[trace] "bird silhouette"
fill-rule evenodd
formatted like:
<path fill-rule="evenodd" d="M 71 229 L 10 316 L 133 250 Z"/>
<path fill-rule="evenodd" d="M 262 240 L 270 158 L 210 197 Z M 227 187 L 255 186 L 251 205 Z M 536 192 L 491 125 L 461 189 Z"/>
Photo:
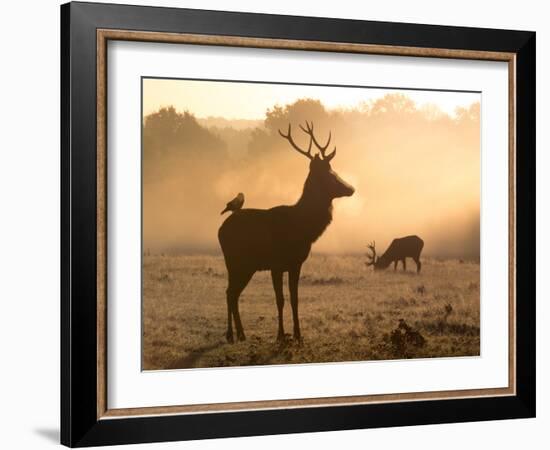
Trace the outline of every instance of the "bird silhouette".
<path fill-rule="evenodd" d="M 238 194 L 234 199 L 227 203 L 226 207 L 221 213 L 221 215 L 228 211 L 236 211 L 242 208 L 242 207 L 244 203 L 244 194 L 242 193 L 238 193 Z"/>

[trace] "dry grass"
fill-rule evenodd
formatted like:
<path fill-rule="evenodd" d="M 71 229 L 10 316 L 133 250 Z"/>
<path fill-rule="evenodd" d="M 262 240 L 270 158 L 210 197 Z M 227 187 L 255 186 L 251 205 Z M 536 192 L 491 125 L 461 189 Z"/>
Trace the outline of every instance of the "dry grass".
<path fill-rule="evenodd" d="M 226 270 L 221 256 L 144 256 L 143 272 L 143 366 L 145 370 L 180 368 L 323 362 L 479 355 L 480 343 L 479 264 L 452 260 L 423 259 L 422 274 L 416 275 L 412 261 L 407 272 L 389 270 L 375 273 L 364 266 L 363 257 L 312 255 L 303 266 L 300 288 L 300 314 L 303 344 L 299 345 L 290 339 L 284 344 L 276 344 L 277 314 L 271 279 L 268 272 L 257 273 L 241 296 L 240 310 L 247 341 L 231 344 L 226 343 Z M 292 332 L 291 310 L 285 281 L 285 331 Z"/>

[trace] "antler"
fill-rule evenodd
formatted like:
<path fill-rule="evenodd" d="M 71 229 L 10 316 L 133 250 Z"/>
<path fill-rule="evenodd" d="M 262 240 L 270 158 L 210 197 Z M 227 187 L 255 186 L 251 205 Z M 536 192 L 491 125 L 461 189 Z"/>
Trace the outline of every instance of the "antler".
<path fill-rule="evenodd" d="M 367 256 L 369 259 L 366 263 L 367 266 L 371 266 L 371 265 L 375 264 L 376 260 L 376 254 L 375 245 L 375 241 L 373 241 L 373 242 L 367 245 L 368 249 L 371 250 L 372 254 L 368 254 L 367 252 Z"/>
<path fill-rule="evenodd" d="M 292 138 L 291 133 L 291 124 L 289 123 L 288 127 L 288 131 L 286 135 L 282 133 L 280 129 L 278 130 L 280 135 L 284 138 L 289 141 L 289 142 L 294 148 L 296 150 L 300 153 L 305 156 L 312 161 L 313 157 L 311 154 L 312 143 L 314 139 L 310 134 L 310 140 L 309 147 L 307 152 L 298 147 Z"/>
<path fill-rule="evenodd" d="M 325 145 L 321 146 L 316 139 L 314 135 L 313 127 L 313 121 L 310 125 L 307 120 L 305 129 L 301 124 L 300 127 L 304 132 L 310 136 L 313 142 L 319 150 L 321 155 L 324 160 L 330 161 L 335 156 L 336 152 L 336 146 L 334 149 L 329 155 L 325 155 L 326 150 L 330 144 L 331 138 L 331 132 L 329 131 L 328 139 Z"/>
<path fill-rule="evenodd" d="M 310 141 L 308 151 L 306 152 L 298 147 L 293 140 L 291 134 L 291 126 L 289 123 L 288 131 L 286 135 L 278 129 L 280 135 L 284 138 L 288 140 L 291 145 L 300 153 L 309 158 L 310 160 L 314 158 L 311 153 L 312 142 L 319 150 L 323 160 L 330 161 L 335 156 L 336 152 L 336 146 L 334 149 L 329 155 L 324 154 L 330 143 L 331 139 L 331 133 L 330 131 L 327 142 L 323 147 L 319 144 L 314 135 L 313 128 L 313 122 L 310 123 L 306 120 L 306 129 L 301 125 L 299 125 L 302 130 L 310 137 Z"/>

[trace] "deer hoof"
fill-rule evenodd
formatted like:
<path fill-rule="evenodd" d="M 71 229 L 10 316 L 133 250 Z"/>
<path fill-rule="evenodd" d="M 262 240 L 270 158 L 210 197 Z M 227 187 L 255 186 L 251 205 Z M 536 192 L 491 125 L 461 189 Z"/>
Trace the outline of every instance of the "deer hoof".
<path fill-rule="evenodd" d="M 245 334 L 242 332 L 237 334 L 239 335 L 237 337 L 239 342 L 240 341 L 245 341 L 246 339 Z"/>
<path fill-rule="evenodd" d="M 280 345 L 278 346 L 280 347 L 284 347 L 291 341 L 291 337 L 290 334 L 282 333 L 284 334 L 279 334 L 277 337 L 276 344 Z"/>
<path fill-rule="evenodd" d="M 228 343 L 234 343 L 234 341 L 233 334 L 231 333 L 226 333 L 226 339 Z"/>

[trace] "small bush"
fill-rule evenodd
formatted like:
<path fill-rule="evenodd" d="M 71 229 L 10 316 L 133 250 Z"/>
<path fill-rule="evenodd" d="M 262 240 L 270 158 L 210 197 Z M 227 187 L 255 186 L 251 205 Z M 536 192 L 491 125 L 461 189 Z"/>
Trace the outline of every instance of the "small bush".
<path fill-rule="evenodd" d="M 421 295 L 424 295 L 426 293 L 426 289 L 424 285 L 422 284 L 418 286 L 417 286 L 415 290 L 415 292 Z"/>
<path fill-rule="evenodd" d="M 447 322 L 448 317 L 453 313 L 453 308 L 451 304 L 449 303 L 447 303 L 444 308 L 444 313 L 443 320 L 445 322 Z"/>
<path fill-rule="evenodd" d="M 311 279 L 311 284 L 314 285 L 339 285 L 344 283 L 344 281 L 342 278 L 338 277 L 334 276 L 336 277 L 324 278 L 315 278 Z"/>
<path fill-rule="evenodd" d="M 389 334 L 384 334 L 384 339 L 389 343 L 393 356 L 399 358 L 409 358 L 413 356 L 416 350 L 425 346 L 426 344 L 426 340 L 422 334 L 408 325 L 404 319 L 400 319 L 397 327 Z"/>

